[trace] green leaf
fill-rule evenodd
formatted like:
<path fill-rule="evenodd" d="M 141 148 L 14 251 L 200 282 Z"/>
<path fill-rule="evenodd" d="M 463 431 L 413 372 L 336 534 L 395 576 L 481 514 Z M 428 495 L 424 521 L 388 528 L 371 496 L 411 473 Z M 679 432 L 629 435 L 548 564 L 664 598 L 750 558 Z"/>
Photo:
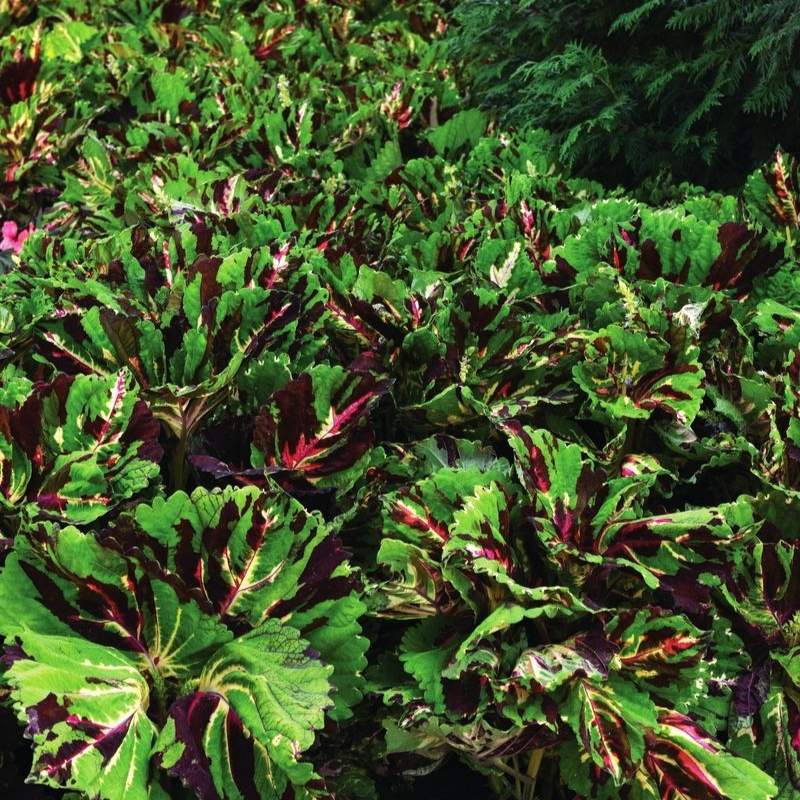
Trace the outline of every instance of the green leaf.
<path fill-rule="evenodd" d="M 291 617 L 291 623 L 320 655 L 322 661 L 334 668 L 329 680 L 334 688 L 333 700 L 334 706 L 329 712 L 330 718 L 339 721 L 353 717 L 353 709 L 365 694 L 365 680 L 362 674 L 368 663 L 366 653 L 371 642 L 362 634 L 362 627 L 359 621 L 367 610 L 365 603 L 353 593 L 341 598 L 318 602 L 307 610 L 294 612 Z"/>
<path fill-rule="evenodd" d="M 454 642 L 448 643 L 447 621 L 441 617 L 434 617 L 423 621 L 407 631 L 402 640 L 400 658 L 405 670 L 415 679 L 422 691 L 422 697 L 436 713 L 444 712 L 444 689 L 442 681 L 442 673 L 455 651 Z"/>
<path fill-rule="evenodd" d="M 566 720 L 586 751 L 598 767 L 609 773 L 615 785 L 620 786 L 633 775 L 635 765 L 644 755 L 645 730 L 656 725 L 656 708 L 647 695 L 637 690 L 633 684 L 612 675 L 607 680 L 601 683 L 587 679 L 578 680 L 572 688 L 564 712 Z"/>
<path fill-rule="evenodd" d="M 449 155 L 468 143 L 475 145 L 485 131 L 486 123 L 486 118 L 480 110 L 472 108 L 458 112 L 446 122 L 428 132 L 428 138 L 439 155 Z"/>
<path fill-rule="evenodd" d="M 61 58 L 68 62 L 77 64 L 83 59 L 83 45 L 90 40 L 99 32 L 97 28 L 78 20 L 69 20 L 71 21 L 58 23 L 43 37 L 42 46 L 43 55 L 46 60 L 52 60 Z"/>
<path fill-rule="evenodd" d="M 150 80 L 155 96 L 155 107 L 168 113 L 173 119 L 177 117 L 180 103 L 184 100 L 191 100 L 193 96 L 185 72 L 180 69 L 174 72 L 162 71 L 154 71 L 150 76 Z"/>
<path fill-rule="evenodd" d="M 269 619 L 265 624 L 227 644 L 205 665 L 191 692 L 175 701 L 169 712 L 169 719 L 156 746 L 162 765 L 202 796 L 214 791 L 221 797 L 238 797 L 249 791 L 254 798 L 281 798 L 291 783 L 303 786 L 313 775 L 311 765 L 300 762 L 299 757 L 314 742 L 314 730 L 322 727 L 325 710 L 332 705 L 330 678 L 332 669 L 319 661 L 294 629 Z"/>
<path fill-rule="evenodd" d="M 31 780 L 55 787 L 73 788 L 104 800 L 145 800 L 151 797 L 150 757 L 157 729 L 147 715 L 150 699 L 150 690 L 136 663 L 118 651 L 73 637 L 42 635 L 27 631 L 20 636 L 24 655 L 13 662 L 6 675 L 12 690 L 12 700 L 20 718 L 27 723 L 34 745 L 34 762 L 31 772 Z"/>

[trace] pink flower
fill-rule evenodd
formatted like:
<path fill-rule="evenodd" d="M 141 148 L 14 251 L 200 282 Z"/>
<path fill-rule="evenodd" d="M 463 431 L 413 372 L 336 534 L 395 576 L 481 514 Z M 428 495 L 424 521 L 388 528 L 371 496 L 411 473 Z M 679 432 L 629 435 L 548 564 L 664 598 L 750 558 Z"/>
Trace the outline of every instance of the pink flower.
<path fill-rule="evenodd" d="M 33 224 L 29 224 L 26 228 L 19 229 L 17 223 L 12 220 L 8 220 L 2 223 L 2 239 L 0 242 L 0 250 L 12 250 L 16 254 L 20 252 L 25 241 L 34 229 Z"/>

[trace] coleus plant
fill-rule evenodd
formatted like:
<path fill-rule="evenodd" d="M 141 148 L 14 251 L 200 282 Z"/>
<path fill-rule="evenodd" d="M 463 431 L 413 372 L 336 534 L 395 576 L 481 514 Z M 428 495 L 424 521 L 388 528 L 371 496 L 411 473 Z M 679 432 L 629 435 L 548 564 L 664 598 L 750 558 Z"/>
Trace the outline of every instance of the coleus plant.
<path fill-rule="evenodd" d="M 104 375 L 121 368 L 130 370 L 151 410 L 170 436 L 175 487 L 183 486 L 188 446 L 206 416 L 237 387 L 237 379 L 243 377 L 243 392 L 263 390 L 265 380 L 287 380 L 289 359 L 297 368 L 310 361 L 318 348 L 323 312 L 321 289 L 311 270 L 303 267 L 302 254 L 289 255 L 290 245 L 252 250 L 243 247 L 225 259 L 197 250 L 210 231 L 200 223 L 175 230 L 158 255 L 157 269 L 150 253 L 158 245 L 136 231 L 125 237 L 116 237 L 103 248 L 101 257 L 118 255 L 118 264 L 101 280 L 79 280 L 72 274 L 64 274 L 58 297 L 64 313 L 41 312 L 42 342 L 36 357 L 47 359 L 56 368 L 70 373 Z M 21 293 L 42 285 L 40 277 L 22 271 L 14 277 Z M 56 278 L 50 273 L 44 282 L 51 292 Z M 246 360 L 250 375 L 242 375 Z M 43 249 L 53 245 L 41 241 Z"/>
<path fill-rule="evenodd" d="M 14 375 L 7 369 L 4 374 L 9 382 L 7 404 L 0 405 L 2 440 L 0 446 L 2 478 L 2 504 L 4 515 L 24 513 L 86 524 L 106 514 L 121 502 L 147 489 L 158 475 L 162 449 L 158 441 L 159 427 L 148 405 L 140 398 L 130 374 L 125 369 L 105 377 L 86 375 L 59 375 L 52 382 L 33 383 Z"/>
<path fill-rule="evenodd" d="M 42 782 L 108 798 L 170 796 L 168 774 L 202 798 L 303 796 L 308 781 L 320 780 L 301 758 L 328 712 L 343 718 L 360 695 L 358 672 L 364 665 L 365 644 L 357 621 L 362 611 L 342 548 L 332 530 L 281 492 L 245 488 L 220 491 L 196 490 L 191 497 L 180 493 L 123 517 L 99 539 L 76 529 L 41 522 L 7 560 L 0 577 L 10 696 L 35 744 L 33 775 Z"/>
<path fill-rule="evenodd" d="M 464 792 L 530 799 L 790 800 L 800 792 L 796 531 L 800 486 L 800 295 L 796 258 L 797 165 L 783 152 L 750 179 L 740 197 L 667 184 L 631 195 L 563 174 L 548 131 L 506 132 L 463 101 L 439 41 L 447 26 L 442 5 L 426 0 L 393 3 L 77 2 L 0 9 L 0 156 L 4 169 L 0 258 L 0 632 L 4 640 L 0 701 L 34 751 L 29 782 L 87 798 L 374 798 L 447 795 L 435 767 L 463 776 Z"/>
<path fill-rule="evenodd" d="M 599 581 L 608 583 L 602 597 L 615 608 L 626 608 L 632 580 L 624 575 L 627 568 L 645 576 L 644 585 L 657 585 L 658 566 L 646 572 L 634 554 L 638 544 L 669 576 L 677 570 L 671 544 L 689 534 L 705 545 L 718 522 L 711 511 L 675 514 L 673 518 L 637 519 L 631 506 L 654 482 L 630 477 L 610 482 L 608 500 L 591 500 L 602 484 L 600 472 L 581 460 L 580 448 L 574 445 L 555 456 L 556 439 L 522 430 L 513 434 L 528 447 L 521 465 L 543 517 L 536 531 L 553 557 L 574 542 L 576 564 L 582 551 L 601 575 L 571 574 L 570 562 L 563 558 L 551 573 L 566 586 L 546 586 L 548 571 L 532 547 L 533 532 L 514 520 L 514 506 L 490 478 L 508 472 L 508 464 L 486 460 L 481 467 L 463 463 L 457 442 L 449 443 L 450 461 L 412 487 L 389 495 L 384 530 L 392 531 L 378 555 L 399 577 L 382 588 L 388 603 L 379 613 L 393 617 L 423 618 L 404 634 L 398 658 L 412 682 L 382 689 L 390 703 L 400 696 L 408 710 L 390 731 L 392 746 L 399 752 L 420 750 L 435 759 L 448 745 L 481 763 L 502 765 L 503 758 L 527 756 L 530 765 L 517 778 L 530 783 L 538 771 L 542 752 L 556 747 L 565 783 L 588 796 L 614 797 L 621 786 L 634 779 L 646 796 L 660 797 L 670 787 L 688 793 L 702 789 L 716 797 L 737 797 L 742 790 L 767 798 L 775 788 L 766 774 L 716 745 L 713 738 L 725 708 L 724 691 L 716 703 L 704 701 L 702 687 L 723 677 L 710 655 L 716 642 L 686 617 L 658 607 L 613 612 L 595 599 Z M 601 557 L 602 527 L 578 545 L 576 523 L 595 502 L 599 525 L 620 534 L 620 557 L 612 571 Z M 580 633 L 564 636 L 560 632 L 584 618 Z M 718 534 L 727 546 L 734 537 L 725 524 Z M 708 723 L 710 733 L 685 712 L 690 710 Z M 614 519 L 633 518 L 626 526 Z"/>

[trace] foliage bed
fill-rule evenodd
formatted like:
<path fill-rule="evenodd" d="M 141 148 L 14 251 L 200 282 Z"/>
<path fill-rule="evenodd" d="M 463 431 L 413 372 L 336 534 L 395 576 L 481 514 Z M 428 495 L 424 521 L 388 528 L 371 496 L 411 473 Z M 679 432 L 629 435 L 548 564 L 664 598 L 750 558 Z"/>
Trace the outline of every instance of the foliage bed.
<path fill-rule="evenodd" d="M 87 2 L 0 5 L 3 242 L 0 284 L 0 633 L 4 638 L 2 701 L 19 722 L 1 772 L 6 791 L 20 798 L 20 736 L 34 747 L 29 782 L 74 798 L 327 798 L 362 800 L 424 793 L 424 776 L 446 761 L 482 774 L 488 797 L 786 800 L 800 796 L 800 550 L 800 280 L 796 266 L 800 216 L 797 163 L 780 151 L 733 196 L 665 183 L 645 198 L 566 176 L 557 161 L 558 139 L 542 130 L 506 134 L 463 103 L 441 44 L 446 25 L 441 7 L 423 0 L 397 3 Z"/>

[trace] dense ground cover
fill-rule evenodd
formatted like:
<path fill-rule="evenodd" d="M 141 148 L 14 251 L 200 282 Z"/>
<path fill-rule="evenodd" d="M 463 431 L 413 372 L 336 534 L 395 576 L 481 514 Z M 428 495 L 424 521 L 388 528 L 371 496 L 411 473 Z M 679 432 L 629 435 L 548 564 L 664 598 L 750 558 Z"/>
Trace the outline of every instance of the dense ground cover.
<path fill-rule="evenodd" d="M 580 798 L 786 800 L 800 796 L 800 553 L 797 536 L 800 484 L 800 281 L 796 267 L 800 214 L 797 163 L 780 151 L 733 196 L 666 182 L 632 194 L 568 176 L 558 164 L 559 138 L 540 129 L 507 133 L 465 101 L 444 48 L 445 10 L 437 3 L 97 2 L 1 5 L 0 105 L 4 273 L 0 278 L 0 633 L 3 637 L 4 791 L 15 797 L 165 798 L 446 797 Z M 32 745 L 30 781 L 44 789 L 21 788 Z"/>

